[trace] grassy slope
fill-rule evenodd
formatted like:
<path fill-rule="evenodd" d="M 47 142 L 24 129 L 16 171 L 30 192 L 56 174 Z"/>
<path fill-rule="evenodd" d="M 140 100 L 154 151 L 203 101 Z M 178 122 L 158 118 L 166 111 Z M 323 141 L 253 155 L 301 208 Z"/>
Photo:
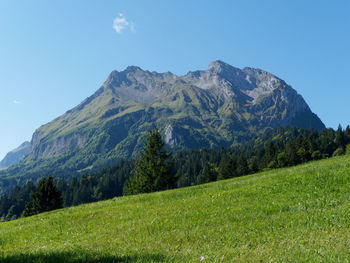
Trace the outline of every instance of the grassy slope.
<path fill-rule="evenodd" d="M 205 257 L 204 262 L 349 262 L 350 250 L 350 156 L 345 156 L 311 163 L 291 168 L 275 170 L 234 179 L 193 187 L 162 192 L 121 198 L 56 211 L 0 224 L 0 262 L 146 262 L 174 261 L 179 262 L 199 262 L 201 255 Z"/>

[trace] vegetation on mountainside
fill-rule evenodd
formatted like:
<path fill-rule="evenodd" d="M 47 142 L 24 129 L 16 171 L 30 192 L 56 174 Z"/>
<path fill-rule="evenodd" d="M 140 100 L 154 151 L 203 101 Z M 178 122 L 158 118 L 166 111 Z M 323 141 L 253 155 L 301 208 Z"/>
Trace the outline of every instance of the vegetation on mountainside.
<path fill-rule="evenodd" d="M 173 174 L 178 178 L 177 187 L 185 187 L 244 175 L 257 172 L 266 169 L 291 166 L 312 160 L 316 160 L 333 156 L 345 152 L 349 153 L 350 135 L 350 127 L 343 130 L 340 126 L 336 131 L 329 129 L 319 132 L 294 128 L 282 128 L 270 131 L 243 145 L 231 148 L 211 149 L 202 149 L 185 151 L 174 154 L 172 158 L 174 165 Z M 68 180 L 63 179 L 75 175 L 68 173 L 62 178 L 57 180 L 57 187 L 61 191 L 65 207 L 112 198 L 123 195 L 123 188 L 135 165 L 134 161 L 120 161 L 106 168 Z M 0 219 L 7 220 L 15 219 L 22 213 L 25 204 L 31 200 L 30 194 L 34 185 L 30 181 L 22 187 L 16 186 L 10 194 L 0 197 Z"/>
<path fill-rule="evenodd" d="M 169 73 L 159 73 L 146 71 L 136 67 L 129 67 L 122 72 L 113 71 L 103 85 L 91 96 L 69 111 L 37 129 L 33 135 L 28 155 L 20 163 L 0 172 L 0 193 L 6 193 L 18 183 L 23 185 L 29 180 L 36 181 L 48 175 L 58 178 L 95 171 L 122 159 L 126 160 L 138 157 L 139 153 L 143 146 L 149 129 L 158 128 L 166 135 L 166 141 L 172 152 L 177 152 L 189 149 L 226 147 L 234 146 L 253 138 L 268 129 L 289 125 L 320 130 L 325 128 L 324 124 L 310 109 L 302 97 L 284 81 L 266 71 L 251 68 L 239 69 L 220 61 L 213 61 L 207 70 L 189 72 L 184 76 L 179 76 Z"/>
<path fill-rule="evenodd" d="M 349 250 L 350 220 L 349 214 L 350 206 L 350 162 L 349 155 L 321 160 L 294 167 L 267 171 L 261 173 L 203 185 L 161 192 L 116 198 L 106 201 L 93 203 L 49 212 L 0 224 L 0 262 L 135 262 L 224 262 L 347 262 L 350 256 Z"/>
<path fill-rule="evenodd" d="M 135 168 L 132 176 L 127 180 L 125 194 L 131 194 L 146 193 L 170 189 L 175 187 L 177 179 L 172 173 L 173 167 L 173 162 L 169 158 L 172 156 L 166 152 L 165 145 L 157 128 L 149 131 L 146 144 L 141 154 L 137 159 Z"/>
<path fill-rule="evenodd" d="M 61 194 L 55 185 L 52 177 L 51 176 L 47 178 L 42 178 L 37 185 L 35 193 L 32 194 L 32 201 L 27 203 L 23 212 L 23 216 L 29 216 L 61 208 L 63 207 L 63 200 Z"/>

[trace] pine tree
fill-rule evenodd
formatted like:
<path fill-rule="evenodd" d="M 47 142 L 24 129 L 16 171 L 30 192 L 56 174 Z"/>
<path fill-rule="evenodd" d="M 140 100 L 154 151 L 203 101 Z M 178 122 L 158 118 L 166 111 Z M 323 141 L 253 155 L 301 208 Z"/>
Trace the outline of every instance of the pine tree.
<path fill-rule="evenodd" d="M 161 135 L 157 129 L 149 131 L 146 144 L 139 158 L 136 163 L 136 167 L 133 172 L 134 176 L 127 182 L 125 193 L 128 194 L 132 194 L 152 192 L 174 188 L 177 180 L 177 177 L 172 174 L 173 163 L 170 159 L 170 155 L 165 148 L 165 144 L 162 140 Z"/>
<path fill-rule="evenodd" d="M 237 172 L 237 176 L 240 176 L 245 175 L 249 173 L 248 163 L 246 157 L 242 155 L 240 155 L 237 161 L 237 166 L 236 170 Z"/>
<path fill-rule="evenodd" d="M 345 149 L 346 143 L 346 139 L 343 129 L 342 131 L 342 126 L 339 124 L 338 128 L 335 134 L 335 138 L 334 142 L 335 142 L 337 147 L 340 148 Z"/>
<path fill-rule="evenodd" d="M 348 124 L 344 132 L 344 134 L 346 141 L 347 145 L 348 144 L 350 143 L 350 127 Z"/>
<path fill-rule="evenodd" d="M 265 149 L 265 161 L 266 167 L 270 168 L 274 168 L 276 164 L 275 162 L 276 154 L 276 149 L 272 141 L 270 141 L 267 145 Z"/>
<path fill-rule="evenodd" d="M 286 152 L 287 157 L 287 161 L 286 165 L 288 166 L 292 166 L 298 164 L 299 162 L 298 158 L 297 151 L 295 144 L 291 142 L 287 142 L 286 147 L 285 154 Z"/>
<path fill-rule="evenodd" d="M 197 184 L 210 183 L 208 182 L 216 181 L 216 176 L 211 167 L 208 163 L 206 163 L 201 171 L 197 177 L 196 182 L 197 180 Z"/>
<path fill-rule="evenodd" d="M 228 179 L 229 178 L 236 177 L 237 175 L 237 158 L 234 154 L 230 157 L 225 154 L 222 157 L 218 168 L 219 172 L 218 176 L 218 180 Z"/>
<path fill-rule="evenodd" d="M 42 178 L 39 182 L 36 188 L 36 192 L 32 196 L 32 201 L 27 204 L 23 212 L 23 216 L 29 216 L 41 213 L 47 211 L 49 211 L 57 209 L 62 208 L 63 202 L 61 194 L 57 189 L 53 182 L 53 178 L 51 176 L 47 178 Z"/>
<path fill-rule="evenodd" d="M 255 173 L 259 171 L 259 165 L 258 158 L 256 156 L 252 156 L 249 161 L 248 167 L 249 165 L 249 170 L 253 173 Z"/>

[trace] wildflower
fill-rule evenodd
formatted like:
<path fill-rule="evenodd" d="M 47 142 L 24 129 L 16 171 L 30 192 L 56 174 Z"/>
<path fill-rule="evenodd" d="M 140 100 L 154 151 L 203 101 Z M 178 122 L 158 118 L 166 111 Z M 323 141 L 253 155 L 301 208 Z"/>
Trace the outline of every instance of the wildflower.
<path fill-rule="evenodd" d="M 205 259 L 204 256 L 201 256 L 200 259 L 200 261 L 203 261 Z"/>

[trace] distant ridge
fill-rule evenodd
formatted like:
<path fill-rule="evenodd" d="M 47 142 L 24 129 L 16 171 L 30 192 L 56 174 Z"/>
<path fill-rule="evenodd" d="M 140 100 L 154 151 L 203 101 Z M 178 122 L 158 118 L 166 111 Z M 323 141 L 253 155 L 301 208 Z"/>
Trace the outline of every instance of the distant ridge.
<path fill-rule="evenodd" d="M 28 152 L 30 144 L 31 143 L 27 141 L 23 143 L 20 146 L 13 150 L 8 153 L 0 163 L 0 170 L 5 169 L 11 166 L 12 165 L 19 163 L 26 155 Z"/>

